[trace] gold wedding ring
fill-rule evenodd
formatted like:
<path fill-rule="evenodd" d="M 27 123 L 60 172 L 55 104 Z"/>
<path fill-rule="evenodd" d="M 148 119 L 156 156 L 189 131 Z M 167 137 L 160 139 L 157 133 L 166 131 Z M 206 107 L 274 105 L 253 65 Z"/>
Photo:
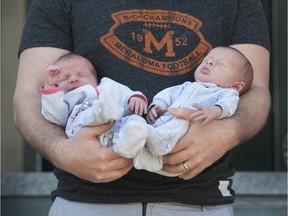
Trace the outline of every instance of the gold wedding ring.
<path fill-rule="evenodd" d="M 189 170 L 189 168 L 185 163 L 184 161 L 183 164 L 183 165 L 186 170 Z"/>

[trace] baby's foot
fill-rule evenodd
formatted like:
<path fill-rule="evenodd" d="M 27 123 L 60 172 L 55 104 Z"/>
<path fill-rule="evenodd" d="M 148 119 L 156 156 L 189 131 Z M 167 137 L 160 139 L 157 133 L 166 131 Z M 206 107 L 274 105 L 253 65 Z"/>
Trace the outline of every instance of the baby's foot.
<path fill-rule="evenodd" d="M 102 113 L 103 122 L 106 123 L 109 121 L 114 120 L 116 121 L 119 120 L 123 113 L 123 108 L 120 103 L 121 98 L 122 94 L 121 93 L 120 86 L 114 82 L 107 82 L 102 85 L 106 87 L 100 92 L 98 104 L 99 103 L 98 107 L 101 107 Z"/>
<path fill-rule="evenodd" d="M 152 155 L 150 151 L 146 148 L 148 147 L 145 147 L 141 149 L 140 150 L 137 154 L 133 159 L 133 163 L 135 168 L 141 170 L 141 169 L 146 170 L 152 172 L 156 172 L 162 169 L 163 162 L 162 161 L 162 157 L 160 156 L 156 156 Z"/>
<path fill-rule="evenodd" d="M 115 152 L 122 156 L 127 158 L 131 158 L 135 157 L 137 152 L 142 148 L 144 147 L 147 136 L 147 129 L 146 125 L 142 122 L 134 121 L 129 121 L 127 124 L 123 125 L 119 132 L 119 139 L 117 143 L 113 146 Z"/>

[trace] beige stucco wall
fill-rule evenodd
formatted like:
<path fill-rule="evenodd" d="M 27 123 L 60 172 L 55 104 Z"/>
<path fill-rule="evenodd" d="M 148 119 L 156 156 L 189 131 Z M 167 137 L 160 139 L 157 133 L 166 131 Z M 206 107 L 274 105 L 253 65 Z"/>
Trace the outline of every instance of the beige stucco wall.
<path fill-rule="evenodd" d="M 2 0 L 1 5 L 1 172 L 14 171 L 22 171 L 23 169 L 24 143 L 20 135 L 14 125 L 13 118 L 13 108 L 12 103 L 14 90 L 16 81 L 18 61 L 17 54 L 21 33 L 23 28 L 26 10 L 26 0 Z"/>

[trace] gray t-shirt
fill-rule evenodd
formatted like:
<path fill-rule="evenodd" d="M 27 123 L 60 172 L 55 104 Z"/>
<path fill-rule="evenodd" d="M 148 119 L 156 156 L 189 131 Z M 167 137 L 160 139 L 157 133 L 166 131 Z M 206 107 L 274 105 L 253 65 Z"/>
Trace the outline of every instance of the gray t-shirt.
<path fill-rule="evenodd" d="M 269 38 L 265 18 L 260 0 L 226 0 L 220 1 L 210 0 L 182 1 L 168 0 L 147 1 L 141 0 L 102 1 L 88 0 L 34 0 L 28 16 L 26 25 L 23 33 L 19 52 L 27 48 L 44 46 L 61 48 L 82 55 L 90 60 L 96 68 L 99 78 L 106 76 L 145 94 L 150 102 L 153 96 L 162 89 L 189 81 L 193 81 L 194 70 L 208 52 L 213 47 L 244 43 L 251 43 L 263 46 L 269 50 Z M 232 203 L 235 197 L 235 192 L 231 189 L 232 183 L 231 177 L 234 173 L 234 168 L 230 162 L 230 152 L 190 181 L 185 181 L 178 178 L 169 178 L 144 171 L 140 171 L 133 169 L 125 176 L 113 182 L 96 184 L 85 181 L 59 169 L 55 168 L 55 174 L 59 180 L 58 188 L 52 192 L 52 199 L 59 195 L 68 200 L 87 202 L 110 203 L 145 202 L 173 202 L 197 205 L 212 205 Z"/>

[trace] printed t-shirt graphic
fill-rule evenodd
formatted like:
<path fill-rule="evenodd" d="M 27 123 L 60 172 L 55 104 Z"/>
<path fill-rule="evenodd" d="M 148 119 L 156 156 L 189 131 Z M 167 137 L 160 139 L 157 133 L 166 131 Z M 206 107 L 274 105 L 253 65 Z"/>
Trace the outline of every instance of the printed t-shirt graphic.
<path fill-rule="evenodd" d="M 132 65 L 153 73 L 166 76 L 174 76 L 184 74 L 190 71 L 199 64 L 212 47 L 205 39 L 200 30 L 202 23 L 200 20 L 194 17 L 177 11 L 159 10 L 124 10 L 111 15 L 115 23 L 110 29 L 108 33 L 101 37 L 100 41 L 108 50 L 116 56 Z M 177 55 L 179 49 L 185 55 L 181 56 Z M 121 38 L 121 34 L 127 36 L 128 31 L 129 38 Z"/>

